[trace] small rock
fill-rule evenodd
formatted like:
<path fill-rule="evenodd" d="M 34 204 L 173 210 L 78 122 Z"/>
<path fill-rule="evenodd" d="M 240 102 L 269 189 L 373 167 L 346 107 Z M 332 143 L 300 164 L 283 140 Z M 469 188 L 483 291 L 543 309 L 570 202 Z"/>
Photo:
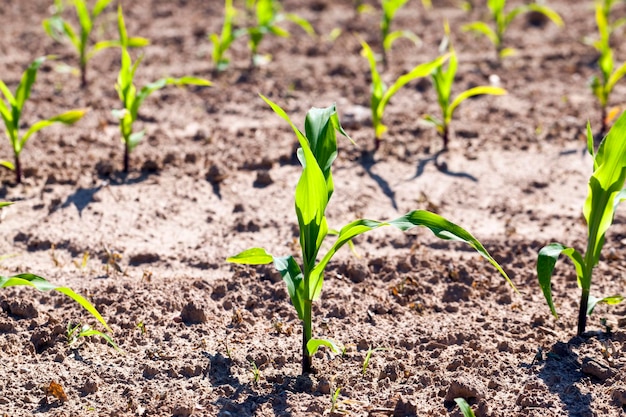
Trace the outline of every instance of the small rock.
<path fill-rule="evenodd" d="M 258 171 L 257 174 L 255 181 L 253 183 L 253 187 L 258 188 L 262 188 L 266 187 L 270 185 L 274 182 L 271 177 L 269 173 L 269 171 L 263 170 L 262 171 Z"/>
<path fill-rule="evenodd" d="M 151 379 L 155 377 L 159 372 L 159 370 L 151 365 L 146 365 L 144 368 L 143 373 L 143 377 L 147 379 Z"/>
<path fill-rule="evenodd" d="M 371 110 L 363 106 L 355 105 L 345 109 L 341 118 L 341 122 L 343 127 L 349 129 L 355 129 L 361 126 L 371 124 Z"/>
<path fill-rule="evenodd" d="M 206 179 L 209 183 L 214 184 L 218 184 L 222 182 L 226 177 L 226 176 L 222 169 L 216 165 L 211 165 L 206 175 Z"/>
<path fill-rule="evenodd" d="M 172 415 L 175 417 L 187 417 L 191 416 L 194 410 L 194 406 L 184 405 L 176 405 L 172 410 Z"/>
<path fill-rule="evenodd" d="M 206 322 L 206 316 L 203 310 L 195 305 L 193 302 L 190 302 L 184 306 L 181 312 L 181 317 L 182 321 L 186 324 L 200 324 Z"/>
<path fill-rule="evenodd" d="M 91 379 L 88 379 L 79 390 L 80 390 L 81 394 L 86 395 L 92 394 L 97 392 L 98 390 L 98 384 L 95 380 Z"/>
<path fill-rule="evenodd" d="M 605 365 L 598 362 L 594 359 L 585 357 L 582 364 L 582 372 L 587 375 L 595 377 L 601 380 L 605 380 L 615 375 L 615 371 Z"/>
<path fill-rule="evenodd" d="M 322 394 L 330 394 L 331 386 L 331 385 L 329 381 L 325 379 L 321 379 L 318 383 L 317 391 Z"/>

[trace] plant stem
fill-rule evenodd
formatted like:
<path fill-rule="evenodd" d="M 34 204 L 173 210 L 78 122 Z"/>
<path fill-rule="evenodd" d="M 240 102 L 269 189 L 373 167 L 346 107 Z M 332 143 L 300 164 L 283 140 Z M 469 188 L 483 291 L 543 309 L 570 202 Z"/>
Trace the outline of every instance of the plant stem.
<path fill-rule="evenodd" d="M 22 169 L 20 161 L 19 155 L 20 154 L 16 153 L 14 154 L 15 160 L 15 166 L 14 166 L 16 174 L 16 184 L 20 184 L 22 180 Z"/>
<path fill-rule="evenodd" d="M 578 323 L 577 335 L 581 337 L 584 333 L 586 328 L 587 314 L 588 301 L 590 293 L 588 289 L 583 288 L 582 292 L 579 312 Z"/>
<path fill-rule="evenodd" d="M 601 129 L 599 133 L 600 140 L 602 140 L 604 137 L 607 130 L 607 112 L 606 105 L 602 106 L 601 107 Z"/>
<path fill-rule="evenodd" d="M 305 300 L 304 305 L 304 320 L 302 321 L 303 327 L 303 342 L 302 351 L 303 355 L 302 360 L 302 374 L 310 373 L 312 369 L 312 358 L 309 354 L 307 346 L 308 342 L 312 337 L 312 302 L 309 300 Z"/>
<path fill-rule="evenodd" d="M 81 89 L 85 89 L 87 85 L 87 81 L 86 72 L 87 68 L 86 67 L 86 63 L 82 63 L 81 61 L 80 69 L 81 85 Z"/>
<path fill-rule="evenodd" d="M 128 173 L 129 171 L 129 153 L 130 155 L 129 147 L 125 145 L 124 150 L 123 170 L 124 173 Z"/>

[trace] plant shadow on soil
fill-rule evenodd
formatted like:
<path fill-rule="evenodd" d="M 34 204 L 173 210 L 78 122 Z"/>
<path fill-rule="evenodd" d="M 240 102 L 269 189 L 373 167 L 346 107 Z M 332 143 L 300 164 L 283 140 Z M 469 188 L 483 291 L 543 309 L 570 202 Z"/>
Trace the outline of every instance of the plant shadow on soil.
<path fill-rule="evenodd" d="M 266 403 L 270 403 L 275 414 L 287 417 L 293 415 L 288 409 L 287 392 L 300 393 L 310 392 L 313 383 L 309 375 L 302 375 L 295 377 L 287 377 L 280 383 L 273 384 L 272 391 L 260 396 L 253 388 L 252 383 L 242 384 L 232 375 L 231 368 L 233 364 L 232 360 L 218 352 L 214 355 L 206 355 L 209 359 L 209 366 L 207 375 L 212 385 L 230 391 L 228 395 L 221 396 L 215 403 L 220 409 L 217 415 L 218 417 L 237 416 L 243 417 L 254 416 L 259 406 Z M 240 398 L 245 400 L 242 402 L 236 402 Z"/>

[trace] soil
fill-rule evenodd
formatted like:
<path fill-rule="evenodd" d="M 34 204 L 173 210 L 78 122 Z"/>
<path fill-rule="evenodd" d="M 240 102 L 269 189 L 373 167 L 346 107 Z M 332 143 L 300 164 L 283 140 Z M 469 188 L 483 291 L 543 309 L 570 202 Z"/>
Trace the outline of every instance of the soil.
<path fill-rule="evenodd" d="M 535 270 L 537 251 L 554 240 L 584 250 L 586 229 L 581 210 L 593 161 L 584 151 L 586 121 L 599 128 L 600 111 L 587 82 L 597 72 L 597 55 L 589 42 L 596 33 L 592 1 L 550 0 L 550 5 L 564 18 L 564 28 L 526 14 L 513 21 L 505 41 L 518 52 L 499 64 L 488 41 L 460 31 L 464 23 L 489 17 L 482 1 L 467 13 L 452 0 L 436 2 L 430 11 L 414 0 L 399 13 L 393 27 L 412 29 L 423 41 L 419 47 L 402 38 L 395 43 L 383 78 L 390 82 L 416 65 L 436 57 L 445 19 L 449 20 L 460 62 L 454 92 L 495 81 L 508 90 L 508 96 L 476 98 L 462 104 L 455 114 L 449 152 L 439 158 L 446 168 L 437 169 L 433 157 L 442 145 L 434 129 L 419 121 L 424 114 L 437 114 L 437 102 L 430 80 L 412 81 L 393 98 L 383 120 L 390 127 L 373 159 L 364 157 L 375 145 L 368 114 L 370 70 L 360 52 L 360 38 L 379 50 L 377 5 L 370 13 L 356 14 L 351 0 L 285 0 L 284 9 L 309 19 L 319 35 L 314 39 L 287 21 L 290 38 L 267 37 L 259 49 L 272 60 L 250 71 L 246 40 L 237 39 L 230 50 L 231 67 L 214 74 L 207 35 L 221 30 L 222 2 L 194 0 L 137 0 L 123 5 L 129 34 L 151 39 L 135 78 L 139 86 L 163 76 L 195 75 L 213 80 L 213 88 L 165 88 L 145 101 L 136 126 L 147 134 L 131 156 L 131 173 L 122 174 L 122 147 L 112 109 L 121 107 L 114 87 L 119 66 L 119 50 L 100 51 L 89 64 L 87 89 L 80 89 L 79 78 L 58 70 L 59 63 L 75 65 L 73 50 L 46 37 L 40 22 L 49 15 L 51 0 L 8 1 L 0 5 L 0 60 L 3 80 L 13 91 L 27 65 L 37 56 L 55 54 L 57 58 L 43 66 L 23 114 L 23 126 L 72 108 L 88 108 L 87 116 L 73 127 L 51 126 L 34 136 L 21 154 L 26 178 L 17 186 L 11 171 L 0 171 L 0 199 L 16 202 L 1 212 L 0 273 L 7 276 L 29 271 L 88 296 L 110 324 L 119 352 L 99 337 L 85 337 L 68 344 L 67 325 L 89 324 L 103 331 L 92 318 L 64 295 L 25 288 L 3 288 L 0 298 L 0 414 L 10 416 L 425 416 L 462 415 L 452 399 L 465 397 L 479 416 L 626 416 L 626 306 L 598 306 L 589 320 L 586 337 L 575 337 L 579 292 L 572 264 L 560 260 L 552 285 L 560 319 L 553 319 L 538 286 Z M 224 259 L 250 247 L 263 247 L 275 254 L 297 253 L 297 225 L 292 195 L 301 170 L 295 157 L 296 139 L 288 126 L 257 96 L 260 92 L 280 104 L 300 127 L 308 108 L 336 103 L 340 118 L 356 145 L 341 138 L 334 174 L 336 188 L 327 213 L 330 227 L 337 228 L 359 217 L 387 220 L 414 209 L 432 210 L 469 229 L 508 272 L 519 292 L 515 292 L 491 265 L 464 245 L 437 240 L 426 229 L 403 233 L 383 228 L 355 240 L 356 254 L 344 248 L 329 265 L 321 299 L 314 304 L 314 335 L 333 339 L 346 348 L 338 355 L 323 349 L 314 356 L 314 373 L 300 376 L 301 328 L 283 282 L 271 268 L 228 265 Z M 594 277 L 592 294 L 607 295 L 624 291 L 626 216 L 618 211 Z M 110 6 L 98 21 L 97 35 L 116 37 L 115 8 Z M 617 83 L 609 105 L 626 104 L 626 83 Z M 626 43 L 615 42 L 615 57 L 626 60 Z M 0 157 L 11 159 L 8 141 L 1 142 Z M 617 4 L 614 17 L 624 17 L 626 5 Z M 338 39 L 329 37 L 334 28 L 342 29 Z M 615 39 L 624 38 L 624 28 L 615 31 Z"/>

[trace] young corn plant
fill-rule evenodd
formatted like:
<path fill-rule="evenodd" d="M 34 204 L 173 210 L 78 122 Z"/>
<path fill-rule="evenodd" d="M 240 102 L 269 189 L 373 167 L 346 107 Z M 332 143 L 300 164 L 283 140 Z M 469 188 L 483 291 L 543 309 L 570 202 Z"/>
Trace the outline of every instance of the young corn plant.
<path fill-rule="evenodd" d="M 109 344 L 115 349 L 119 351 L 119 348 L 111 336 L 107 334 L 94 329 L 88 324 L 82 325 L 80 323 L 75 325 L 68 323 L 66 332 L 66 336 L 67 342 L 69 346 L 75 345 L 78 341 L 84 338 L 92 336 L 97 336 L 101 337 Z"/>
<path fill-rule="evenodd" d="M 260 44 L 266 35 L 270 34 L 281 37 L 289 37 L 290 33 L 285 29 L 279 26 L 280 22 L 286 20 L 290 21 L 301 27 L 305 32 L 311 36 L 315 36 L 315 31 L 309 22 L 303 18 L 293 13 L 281 13 L 281 8 L 280 3 L 276 0 L 246 0 L 246 8 L 249 14 L 253 15 L 254 24 L 250 25 L 245 29 L 249 38 L 248 44 L 251 52 L 251 68 L 269 59 L 258 54 L 258 49 Z"/>
<path fill-rule="evenodd" d="M 275 256 L 260 248 L 248 249 L 226 260 L 232 263 L 256 265 L 273 263 L 285 282 L 292 303 L 302 324 L 302 374 L 312 370 L 312 357 L 320 346 L 326 346 L 338 353 L 337 344 L 327 339 L 313 338 L 312 315 L 312 303 L 321 297 L 325 268 L 339 249 L 358 235 L 385 226 L 392 226 L 404 232 L 417 226 L 428 227 L 438 238 L 465 242 L 481 254 L 512 284 L 505 272 L 481 244 L 469 232 L 434 213 L 420 210 L 412 211 L 396 219 L 385 222 L 363 219 L 349 223 L 337 232 L 329 230 L 325 212 L 334 189 L 333 177 L 331 172 L 332 164 L 337 155 L 337 132 L 348 137 L 339 122 L 335 106 L 311 109 L 306 116 L 304 134 L 295 126 L 283 109 L 268 99 L 262 96 L 272 109 L 291 126 L 301 144 L 297 154 L 303 168 L 295 192 L 295 209 L 299 227 L 302 267 L 293 256 Z M 322 258 L 318 261 L 319 252 L 328 234 L 336 235 L 336 239 Z"/>
<path fill-rule="evenodd" d="M 383 11 L 380 24 L 381 34 L 381 39 L 383 47 L 383 54 L 382 56 L 384 69 L 388 67 L 388 54 L 391 49 L 393 42 L 400 38 L 406 38 L 410 40 L 416 45 L 420 45 L 420 39 L 412 32 L 408 30 L 403 30 L 391 31 L 391 25 L 397 13 L 409 0 L 381 0 L 382 10 Z"/>
<path fill-rule="evenodd" d="M 480 86 L 471 88 L 462 92 L 453 99 L 451 99 L 452 89 L 458 66 L 458 60 L 454 49 L 450 41 L 450 30 L 446 21 L 445 28 L 445 36 L 440 48 L 441 54 L 448 48 L 449 58 L 447 65 L 443 64 L 434 69 L 430 75 L 436 91 L 441 112 L 441 119 L 431 115 L 427 115 L 423 118 L 429 123 L 436 127 L 437 131 L 443 142 L 443 146 L 442 151 L 447 151 L 449 142 L 450 126 L 454 112 L 459 105 L 467 99 L 479 95 L 501 95 L 506 94 L 506 90 L 502 88 L 493 86 Z"/>
<path fill-rule="evenodd" d="M 216 33 L 210 34 L 209 37 L 213 45 L 212 54 L 212 59 L 216 72 L 224 71 L 228 67 L 230 60 L 224 56 L 234 41 L 242 35 L 246 33 L 246 29 L 236 30 L 233 29 L 233 20 L 237 13 L 232 0 L 225 0 L 224 11 L 224 17 L 221 34 Z"/>
<path fill-rule="evenodd" d="M 504 37 L 507 30 L 512 21 L 519 15 L 531 11 L 540 13 L 544 15 L 558 26 L 562 26 L 563 22 L 560 16 L 553 10 L 545 5 L 534 3 L 521 5 L 514 8 L 508 13 L 505 12 L 506 0 L 487 0 L 487 5 L 490 11 L 494 27 L 490 26 L 488 22 L 476 21 L 463 26 L 463 31 L 470 31 L 487 37 L 495 47 L 498 59 L 500 60 L 515 53 L 515 49 L 504 46 Z"/>
<path fill-rule="evenodd" d="M 590 85 L 593 93 L 599 101 L 601 109 L 601 127 L 598 136 L 603 137 L 607 130 L 609 121 L 613 116 L 608 114 L 607 109 L 610 95 L 615 85 L 626 73 L 626 62 L 624 62 L 616 68 L 616 64 L 613 51 L 610 45 L 610 36 L 613 30 L 626 22 L 620 19 L 612 24 L 609 23 L 610 11 L 613 1 L 611 0 L 596 0 L 596 20 L 600 37 L 593 45 L 600 54 L 598 61 L 601 73 L 601 77 L 593 76 Z"/>
<path fill-rule="evenodd" d="M 605 239 L 605 234 L 612 222 L 617 205 L 626 198 L 626 192 L 623 188 L 626 176 L 626 113 L 623 113 L 601 143 L 596 153 L 594 153 L 594 141 L 590 125 L 587 125 L 588 149 L 593 158 L 593 173 L 589 179 L 588 194 L 583 207 L 583 214 L 588 226 L 587 247 L 584 256 L 573 247 L 567 247 L 559 243 L 552 243 L 539 250 L 537 265 L 538 281 L 548 305 L 554 317 L 559 318 L 552 298 L 551 279 L 558 257 L 562 254 L 566 255 L 574 265 L 581 294 L 578 319 L 577 335 L 583 335 L 586 328 L 587 316 L 591 314 L 598 303 L 616 304 L 624 300 L 621 295 L 596 298 L 590 294 L 593 269 L 598 264 Z"/>
<path fill-rule="evenodd" d="M 39 121 L 30 126 L 24 134 L 20 134 L 20 120 L 24 106 L 30 95 L 32 87 L 36 80 L 37 72 L 47 58 L 44 56 L 34 60 L 24 72 L 14 95 L 3 81 L 0 79 L 0 91 L 4 97 L 4 100 L 0 100 L 0 114 L 4 122 L 6 136 L 9 140 L 13 153 L 14 158 L 13 162 L 7 161 L 0 161 L 0 165 L 14 171 L 16 176 L 16 183 L 21 183 L 23 174 L 20 155 L 25 145 L 32 135 L 42 129 L 55 123 L 62 123 L 68 125 L 73 124 L 82 118 L 86 111 L 77 109 L 68 111 L 44 120 Z"/>
<path fill-rule="evenodd" d="M 137 120 L 139 108 L 150 94 L 169 85 L 176 85 L 180 86 L 187 85 L 210 86 L 211 82 L 203 79 L 189 76 L 178 78 L 166 77 L 150 83 L 139 89 L 134 85 L 135 73 L 142 59 L 141 57 L 133 63 L 126 46 L 128 38 L 125 27 L 121 6 L 118 9 L 118 25 L 122 44 L 121 65 L 116 85 L 118 95 L 123 104 L 123 108 L 112 110 L 113 116 L 118 119 L 124 148 L 123 173 L 129 173 L 130 154 L 139 143 L 145 134 L 145 129 L 136 133 L 133 129 L 133 123 Z"/>
<path fill-rule="evenodd" d="M 47 34 L 56 41 L 61 42 L 66 39 L 69 40 L 79 57 L 79 68 L 81 83 L 81 88 L 87 87 L 87 64 L 95 54 L 104 49 L 121 46 L 120 40 L 104 40 L 93 43 L 91 37 L 93 30 L 95 20 L 113 0 L 97 0 L 90 11 L 86 0 L 73 0 L 71 3 L 74 7 L 80 28 L 73 27 L 69 21 L 63 19 L 59 13 L 43 21 L 43 27 Z M 150 43 L 147 39 L 139 37 L 135 37 L 127 39 L 127 47 L 141 47 Z"/>
<path fill-rule="evenodd" d="M 441 56 L 430 62 L 418 65 L 408 73 L 399 77 L 389 88 L 383 82 L 377 69 L 375 56 L 371 48 L 365 41 L 361 41 L 362 47 L 362 55 L 368 59 L 370 65 L 371 77 L 371 92 L 370 105 L 372 116 L 372 122 L 375 132 L 374 152 L 379 149 L 382 136 L 388 129 L 382 122 L 383 115 L 386 107 L 393 95 L 409 82 L 415 79 L 428 76 L 434 69 L 440 66 L 448 57 L 447 55 Z"/>

